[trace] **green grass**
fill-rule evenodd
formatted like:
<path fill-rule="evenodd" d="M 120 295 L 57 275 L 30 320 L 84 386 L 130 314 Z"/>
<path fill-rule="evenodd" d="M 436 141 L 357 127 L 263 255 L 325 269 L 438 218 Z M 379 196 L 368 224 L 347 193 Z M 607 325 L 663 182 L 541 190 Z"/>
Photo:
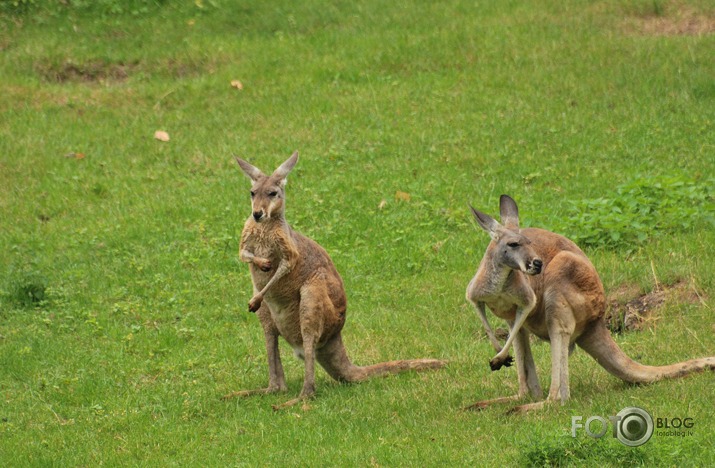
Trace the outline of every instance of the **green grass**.
<path fill-rule="evenodd" d="M 73 8 L 49 1 L 26 2 L 18 14 L 5 1 L 0 18 L 0 456 L 4 465 L 416 465 L 713 464 L 713 373 L 638 388 L 620 383 L 581 351 L 571 357 L 571 401 L 527 416 L 505 416 L 508 405 L 470 414 L 459 409 L 473 401 L 515 393 L 515 369 L 491 373 L 487 364 L 493 352 L 463 294 L 489 239 L 472 224 L 466 203 L 496 215 L 500 193 L 510 193 L 520 205 L 522 224 L 582 233 L 572 208 L 598 198 L 617 200 L 619 187 L 647 187 L 647 180 L 686 180 L 706 194 L 698 211 L 687 205 L 688 222 L 652 223 L 670 227 L 628 250 L 595 245 L 586 248 L 609 291 L 627 282 L 648 292 L 656 283 L 684 279 L 697 288 L 701 301 L 667 303 L 648 330 L 616 337 L 632 357 L 657 365 L 715 353 L 715 325 L 712 314 L 715 280 L 712 179 L 715 168 L 715 36 L 662 36 L 638 34 L 637 19 L 671 14 L 671 3 L 646 1 L 430 2 L 135 2 L 119 13 L 111 1 Z M 450 360 L 444 371 L 384 378 L 357 385 L 339 385 L 318 371 L 318 395 L 307 407 L 274 412 L 270 406 L 300 392 L 303 367 L 282 347 L 290 394 L 223 402 L 218 397 L 230 391 L 266 385 L 267 369 L 259 323 L 245 308 L 252 292 L 247 267 L 237 260 L 238 234 L 249 209 L 248 183 L 233 162 L 234 153 L 269 171 L 298 148 L 302 155 L 288 186 L 287 220 L 327 248 L 345 281 L 350 306 L 344 341 L 357 364 L 408 357 L 436 357 Z M 571 416 L 612 415 L 627 406 L 641 406 L 657 417 L 694 417 L 693 437 L 657 437 L 635 450 L 612 439 L 571 438 Z M 549 346 L 533 346 L 543 387 L 549 386 Z M 712 18 L 715 12 L 704 2 L 682 2 Z M 157 129 L 170 133 L 171 142 L 152 138 Z M 678 209 L 668 203 L 668 217 L 678 217 Z M 244 90 L 230 87 L 237 78 Z"/>

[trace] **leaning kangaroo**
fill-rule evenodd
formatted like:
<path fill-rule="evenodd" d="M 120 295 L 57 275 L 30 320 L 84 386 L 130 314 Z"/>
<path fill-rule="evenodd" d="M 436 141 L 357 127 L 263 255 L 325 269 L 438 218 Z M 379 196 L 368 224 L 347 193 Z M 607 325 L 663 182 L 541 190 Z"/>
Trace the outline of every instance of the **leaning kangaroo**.
<path fill-rule="evenodd" d="M 286 177 L 299 159 L 296 152 L 269 177 L 248 162 L 236 158 L 242 170 L 252 181 L 252 214 L 245 223 L 240 242 L 240 259 L 249 264 L 255 293 L 248 304 L 249 311 L 256 312 L 263 328 L 269 365 L 269 386 L 263 389 L 234 392 L 223 398 L 278 392 L 287 390 L 278 347 L 278 337 L 282 336 L 293 348 L 296 356 L 305 360 L 305 374 L 303 387 L 299 396 L 275 408 L 287 407 L 315 394 L 314 363 L 316 359 L 330 376 L 339 381 L 356 382 L 378 375 L 396 373 L 407 370 L 435 369 L 444 366 L 444 361 L 429 359 L 405 360 L 387 362 L 363 367 L 354 365 L 349 359 L 340 334 L 346 319 L 346 298 L 342 280 L 326 251 L 314 241 L 293 230 L 285 220 L 284 211 Z"/>
<path fill-rule="evenodd" d="M 510 346 L 514 345 L 520 392 L 514 396 L 479 402 L 468 407 L 477 409 L 495 403 L 518 399 L 530 392 L 533 398 L 541 400 L 542 394 L 529 344 L 529 332 L 551 343 L 552 372 L 548 400 L 565 402 L 569 397 L 568 358 L 576 343 L 610 373 L 629 383 L 646 383 L 668 378 L 675 378 L 706 369 L 715 369 L 715 357 L 709 357 L 663 366 L 645 366 L 630 359 L 613 340 L 604 322 L 605 303 L 604 290 L 596 270 L 584 253 L 569 239 L 545 230 L 534 228 L 519 229 L 517 204 L 508 195 L 502 195 L 500 201 L 501 224 L 489 216 L 472 208 L 478 224 L 492 237 L 476 274 L 467 287 L 467 299 L 475 305 L 488 336 L 498 354 L 489 362 L 493 371 L 511 365 L 512 358 L 508 354 Z M 510 324 L 510 332 L 505 344 L 502 348 L 487 322 L 485 307 Z M 515 407 L 514 411 L 525 411 L 542 407 L 545 401 Z"/>

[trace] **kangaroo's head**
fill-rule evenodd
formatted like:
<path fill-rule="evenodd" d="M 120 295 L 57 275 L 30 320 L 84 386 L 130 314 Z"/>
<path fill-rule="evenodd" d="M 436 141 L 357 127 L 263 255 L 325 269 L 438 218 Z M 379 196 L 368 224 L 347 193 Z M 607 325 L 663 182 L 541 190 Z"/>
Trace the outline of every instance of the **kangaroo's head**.
<path fill-rule="evenodd" d="M 243 172 L 251 179 L 252 185 L 250 194 L 252 202 L 252 215 L 254 220 L 259 223 L 272 219 L 282 219 L 284 215 L 285 191 L 287 176 L 297 162 L 298 158 L 297 150 L 293 155 L 276 169 L 271 176 L 267 176 L 259 169 L 247 162 L 239 158 L 236 159 Z"/>
<path fill-rule="evenodd" d="M 518 208 L 514 200 L 507 195 L 501 195 L 500 200 L 500 210 L 501 224 L 491 217 L 475 209 L 470 207 L 479 225 L 490 234 L 492 240 L 486 252 L 496 264 L 504 266 L 514 270 L 518 270 L 530 275 L 536 275 L 542 272 L 543 263 L 532 246 L 529 238 L 520 233 L 518 215 Z"/>

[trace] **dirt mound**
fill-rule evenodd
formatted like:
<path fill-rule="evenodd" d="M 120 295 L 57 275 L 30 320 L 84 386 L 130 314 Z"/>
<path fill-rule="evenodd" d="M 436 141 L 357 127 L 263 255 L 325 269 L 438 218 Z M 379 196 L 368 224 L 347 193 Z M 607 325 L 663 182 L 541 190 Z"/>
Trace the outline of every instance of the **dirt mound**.
<path fill-rule="evenodd" d="M 639 294 L 640 288 L 634 285 L 625 284 L 611 292 L 607 297 L 607 307 L 605 318 L 607 325 L 612 332 L 617 333 L 642 329 L 648 322 L 654 320 L 654 313 L 669 299 L 673 297 L 682 302 L 694 303 L 699 302 L 700 298 L 694 287 L 685 281 L 681 280 L 671 285 L 658 284 L 654 290 L 645 294 Z"/>
<path fill-rule="evenodd" d="M 629 18 L 626 22 L 625 29 L 629 32 L 634 34 L 656 36 L 699 36 L 711 34 L 715 34 L 715 12 L 709 12 L 697 11 L 691 6 L 679 4 L 678 2 L 658 3 L 654 2 L 654 10 Z"/>

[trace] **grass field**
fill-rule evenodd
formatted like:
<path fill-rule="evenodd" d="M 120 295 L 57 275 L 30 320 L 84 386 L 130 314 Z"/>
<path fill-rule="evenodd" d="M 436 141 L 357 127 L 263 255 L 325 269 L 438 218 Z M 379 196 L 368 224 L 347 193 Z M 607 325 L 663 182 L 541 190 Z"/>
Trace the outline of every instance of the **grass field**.
<path fill-rule="evenodd" d="M 529 415 L 507 416 L 508 404 L 473 413 L 459 410 L 474 401 L 516 393 L 515 369 L 491 373 L 487 363 L 494 353 L 463 294 L 489 240 L 470 218 L 466 203 L 496 215 L 500 193 L 510 193 L 520 205 L 522 226 L 549 227 L 581 241 L 609 292 L 648 293 L 658 286 L 683 282 L 689 294 L 671 296 L 648 320 L 644 330 L 616 335 L 617 342 L 633 358 L 652 365 L 715 354 L 715 61 L 715 9 L 709 1 L 621 1 L 447 2 L 309 1 L 52 2 L 0 1 L 0 458 L 2 466 L 187 465 L 426 465 L 715 465 L 715 390 L 712 372 L 648 386 L 628 386 L 605 372 L 581 350 L 571 356 L 571 401 Z M 261 328 L 246 306 L 252 292 L 247 265 L 238 262 L 238 234 L 250 211 L 249 184 L 232 159 L 234 154 L 270 171 L 297 149 L 302 156 L 288 184 L 287 221 L 327 249 L 345 281 L 349 304 L 344 340 L 351 356 L 358 365 L 414 356 L 448 359 L 445 370 L 377 379 L 357 385 L 340 385 L 318 370 L 316 397 L 305 406 L 274 412 L 270 407 L 300 392 L 304 367 L 282 346 L 290 394 L 220 402 L 221 394 L 266 385 L 267 372 Z M 571 416 L 613 415 L 627 406 L 640 406 L 657 418 L 693 418 L 692 436 L 657 436 L 641 447 L 629 448 L 612 438 L 571 437 Z M 533 345 L 543 388 L 549 385 L 549 346 Z M 155 140 L 155 131 L 167 131 L 170 141 Z"/>

